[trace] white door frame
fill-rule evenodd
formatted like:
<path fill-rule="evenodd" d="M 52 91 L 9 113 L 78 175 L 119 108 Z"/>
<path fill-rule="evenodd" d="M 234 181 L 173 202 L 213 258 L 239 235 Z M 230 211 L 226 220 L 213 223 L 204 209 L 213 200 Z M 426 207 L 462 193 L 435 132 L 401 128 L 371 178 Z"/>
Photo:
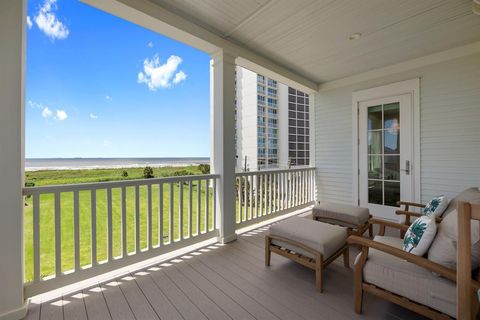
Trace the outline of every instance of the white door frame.
<path fill-rule="evenodd" d="M 413 118 L 413 159 L 411 166 L 413 174 L 414 186 L 414 191 L 413 193 L 415 202 L 420 202 L 421 193 L 420 168 L 421 170 L 420 159 L 420 78 L 408 80 L 382 86 L 353 92 L 352 95 L 352 147 L 352 157 L 353 169 L 352 174 L 353 178 L 352 189 L 352 201 L 355 205 L 359 205 L 359 133 L 358 116 L 359 104 L 364 101 L 383 98 L 405 94 L 411 94 L 412 98 Z"/>

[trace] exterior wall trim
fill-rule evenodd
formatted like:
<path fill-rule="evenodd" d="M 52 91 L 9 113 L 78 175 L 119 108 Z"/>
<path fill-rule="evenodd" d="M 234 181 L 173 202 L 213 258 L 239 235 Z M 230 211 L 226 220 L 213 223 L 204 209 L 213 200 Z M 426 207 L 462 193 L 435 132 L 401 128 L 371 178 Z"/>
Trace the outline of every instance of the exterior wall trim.
<path fill-rule="evenodd" d="M 358 173 L 359 167 L 359 161 L 358 154 L 359 150 L 358 141 L 359 137 L 358 126 L 358 111 L 359 103 L 363 101 L 408 93 L 412 94 L 413 114 L 413 142 L 414 140 L 413 153 L 414 185 L 414 198 L 415 202 L 420 202 L 421 198 L 421 183 L 420 144 L 420 77 L 412 79 L 363 90 L 353 92 L 352 95 L 352 181 L 352 203 L 357 205 L 359 197 L 359 177 Z"/>

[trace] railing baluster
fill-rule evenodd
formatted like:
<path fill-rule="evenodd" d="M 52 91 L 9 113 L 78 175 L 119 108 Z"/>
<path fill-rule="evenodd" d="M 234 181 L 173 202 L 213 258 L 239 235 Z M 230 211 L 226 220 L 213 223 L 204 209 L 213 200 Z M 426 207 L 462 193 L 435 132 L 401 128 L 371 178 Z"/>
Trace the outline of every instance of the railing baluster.
<path fill-rule="evenodd" d="M 55 230 L 55 274 L 57 278 L 62 274 L 61 267 L 62 261 L 61 256 L 62 258 L 61 251 L 61 215 L 60 196 L 60 192 L 54 192 L 54 208 Z"/>
<path fill-rule="evenodd" d="M 260 183 L 259 196 L 259 209 L 257 215 L 257 217 L 259 217 L 263 216 L 263 175 L 261 174 L 259 174 Z"/>
<path fill-rule="evenodd" d="M 41 280 L 40 275 L 40 211 L 39 198 L 40 198 L 38 194 L 34 194 L 32 199 L 33 203 L 33 251 L 34 255 L 33 259 L 34 271 L 34 281 L 37 282 Z"/>
<path fill-rule="evenodd" d="M 158 233 L 159 239 L 159 247 L 162 247 L 164 244 L 163 238 L 164 220 L 164 208 L 163 189 L 163 183 L 159 183 L 159 219 L 158 217 L 159 223 L 159 229 Z"/>
<path fill-rule="evenodd" d="M 272 185 L 273 193 L 273 212 L 277 212 L 278 210 L 278 202 L 277 204 L 278 196 L 277 178 L 277 173 L 273 173 L 273 178 L 272 176 L 273 182 L 273 187 Z"/>
<path fill-rule="evenodd" d="M 139 222 L 140 210 L 139 187 L 137 184 L 134 189 L 135 191 L 135 252 L 138 253 L 141 251 L 140 244 L 140 220 Z"/>
<path fill-rule="evenodd" d="M 169 208 L 169 226 L 170 224 L 169 231 L 169 242 L 170 244 L 174 242 L 174 186 L 172 181 L 170 184 L 170 190 L 169 195 L 170 199 Z"/>
<path fill-rule="evenodd" d="M 205 210 L 204 221 L 205 233 L 209 232 L 208 231 L 209 210 L 209 181 L 207 178 L 205 181 Z"/>
<path fill-rule="evenodd" d="M 212 228 L 214 231 L 217 227 L 216 226 L 217 221 L 216 212 L 216 205 L 217 187 L 217 183 L 216 178 L 211 179 L 213 180 L 213 226 Z"/>
<path fill-rule="evenodd" d="M 244 213 L 243 221 L 247 221 L 247 217 L 248 201 L 247 199 L 248 177 L 243 177 L 244 183 L 243 192 L 244 202 L 243 215 Z"/>
<path fill-rule="evenodd" d="M 92 267 L 96 266 L 97 264 L 97 250 L 96 229 L 96 189 L 92 189 L 94 190 L 91 190 L 91 261 Z"/>
<path fill-rule="evenodd" d="M 121 190 L 121 195 L 122 215 L 122 222 L 121 220 L 122 226 L 122 256 L 123 258 L 127 257 L 128 252 L 127 251 L 127 238 L 126 217 L 126 188 L 124 185 Z"/>
<path fill-rule="evenodd" d="M 108 246 L 107 251 L 108 261 L 112 261 L 113 259 L 113 240 L 112 219 L 112 190 L 111 188 L 107 188 L 107 236 Z"/>
<path fill-rule="evenodd" d="M 79 191 L 75 190 L 73 194 L 74 222 L 74 270 L 79 272 L 80 268 L 80 235 L 79 202 Z"/>
<path fill-rule="evenodd" d="M 184 216 L 183 192 L 183 182 L 179 182 L 179 221 L 180 219 L 179 226 L 179 239 L 182 240 L 184 239 L 183 229 L 184 223 L 184 219 L 183 214 Z"/>
<path fill-rule="evenodd" d="M 248 176 L 247 178 L 249 182 L 249 219 L 247 220 L 251 220 L 253 216 L 253 176 Z"/>
<path fill-rule="evenodd" d="M 152 243 L 152 185 L 148 183 L 147 188 L 147 227 L 148 233 L 147 237 L 148 245 L 148 249 L 151 250 L 153 246 Z"/>
<path fill-rule="evenodd" d="M 260 187 L 259 183 L 259 179 L 258 175 L 255 175 L 255 216 L 253 217 L 257 218 L 259 213 L 259 187 Z"/>
<path fill-rule="evenodd" d="M 188 214 L 189 218 L 188 225 L 188 237 L 191 238 L 192 236 L 192 214 L 192 182 L 190 179 L 189 183 L 188 206 Z"/>
<path fill-rule="evenodd" d="M 268 177 L 269 188 L 268 205 L 268 214 L 271 214 L 273 212 L 272 205 L 272 195 L 273 197 L 272 190 L 272 174 L 269 174 Z"/>
<path fill-rule="evenodd" d="M 266 173 L 264 176 L 264 210 L 263 215 L 267 215 L 268 213 L 268 176 Z"/>
<path fill-rule="evenodd" d="M 200 229 L 200 222 L 201 204 L 201 180 L 199 179 L 197 183 L 197 208 L 196 225 L 197 235 L 199 235 L 201 234 Z"/>
<path fill-rule="evenodd" d="M 238 211 L 239 221 L 243 222 L 242 207 L 242 177 L 239 177 L 237 181 L 238 183 L 238 187 L 237 185 L 238 191 Z"/>

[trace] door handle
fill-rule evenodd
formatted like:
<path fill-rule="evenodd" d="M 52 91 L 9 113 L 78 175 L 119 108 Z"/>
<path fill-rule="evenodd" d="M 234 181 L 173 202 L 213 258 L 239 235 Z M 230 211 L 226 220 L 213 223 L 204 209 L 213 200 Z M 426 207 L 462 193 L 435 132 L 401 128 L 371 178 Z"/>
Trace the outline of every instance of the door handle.
<path fill-rule="evenodd" d="M 406 175 L 409 175 L 410 173 L 410 162 L 411 161 L 407 160 L 405 162 L 405 169 L 400 169 L 400 170 L 405 172 Z"/>

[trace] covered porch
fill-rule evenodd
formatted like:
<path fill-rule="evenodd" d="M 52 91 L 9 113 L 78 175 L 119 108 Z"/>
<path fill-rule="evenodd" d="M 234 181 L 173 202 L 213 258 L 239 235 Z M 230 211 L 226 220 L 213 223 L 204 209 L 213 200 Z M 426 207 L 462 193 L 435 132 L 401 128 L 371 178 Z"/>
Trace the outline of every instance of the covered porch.
<path fill-rule="evenodd" d="M 353 273 L 336 262 L 326 269 L 324 293 L 316 292 L 312 272 L 274 254 L 270 269 L 264 268 L 264 224 L 296 214 L 307 213 L 316 200 L 369 206 L 373 192 L 378 192 L 375 204 L 386 207 L 388 195 L 423 203 L 440 194 L 453 198 L 463 190 L 480 185 L 480 18 L 475 12 L 478 5 L 469 0 L 441 1 L 249 1 L 245 2 L 136 0 L 83 0 L 87 4 L 207 52 L 211 55 L 211 174 L 205 175 L 106 183 L 24 188 L 25 74 L 26 0 L 5 0 L 0 5 L 0 71 L 1 118 L 0 126 L 0 319 L 149 319 L 328 319 L 413 319 L 422 317 L 392 303 L 367 295 L 362 316 L 353 311 Z M 235 70 L 238 65 L 302 91 L 310 96 L 310 163 L 308 167 L 269 171 L 235 172 Z M 371 177 L 372 170 L 364 163 L 371 155 L 367 132 L 377 130 L 360 123 L 362 103 L 369 100 L 378 102 L 384 122 L 386 97 L 409 95 L 409 140 L 398 141 L 410 149 L 408 156 L 388 150 L 373 155 L 381 158 L 398 156 L 398 178 L 384 179 L 387 162 L 381 164 L 382 177 Z M 40 249 L 42 200 L 49 196 L 55 225 L 51 228 L 55 249 L 49 272 L 44 274 Z M 66 195 L 72 198 L 71 216 L 73 223 L 73 266 L 62 265 L 62 207 L 59 199 Z M 79 217 L 82 207 L 87 207 L 90 218 L 89 261 L 80 261 Z M 32 261 L 25 261 L 24 215 L 24 196 L 31 196 Z M 135 198 L 134 229 L 129 229 L 125 202 L 127 191 Z M 112 220 L 116 207 L 120 217 L 120 252 L 114 248 Z M 96 234 L 101 219 L 106 231 L 105 251 L 100 256 Z M 392 208 L 373 212 L 374 216 L 395 220 Z M 359 251 L 353 248 L 350 253 L 352 264 Z M 141 219 L 147 221 L 145 230 L 138 227 Z M 106 205 L 100 210 L 97 205 L 101 199 Z M 56 289 L 53 295 L 36 296 Z M 140 209 L 140 198 L 148 200 Z M 133 239 L 131 247 L 127 243 L 127 235 Z"/>

